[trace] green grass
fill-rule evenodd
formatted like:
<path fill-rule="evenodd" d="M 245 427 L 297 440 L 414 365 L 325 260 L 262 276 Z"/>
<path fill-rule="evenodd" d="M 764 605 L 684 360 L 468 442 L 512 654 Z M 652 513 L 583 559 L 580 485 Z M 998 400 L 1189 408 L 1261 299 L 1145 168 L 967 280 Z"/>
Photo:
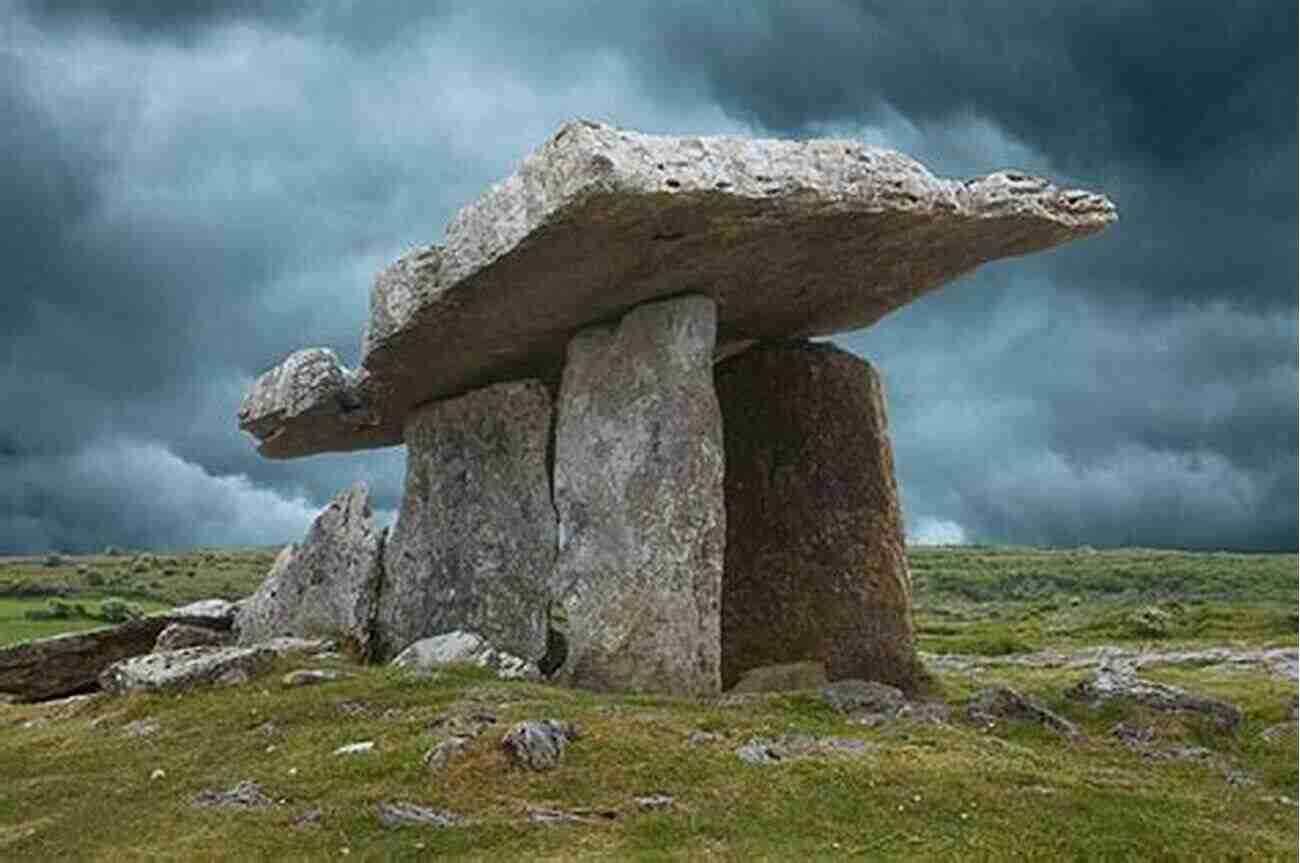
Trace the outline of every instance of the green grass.
<path fill-rule="evenodd" d="M 469 860 L 1040 860 L 1295 860 L 1297 844 L 1297 797 L 1296 684 L 1257 671 L 1155 666 L 1143 675 L 1235 703 L 1246 721 L 1230 733 L 1197 716 L 1163 714 L 1123 701 L 1096 710 L 1065 695 L 1086 672 L 1015 667 L 937 675 L 931 692 L 954 708 L 949 725 L 897 722 L 870 728 L 850 723 L 811 694 L 776 695 L 732 707 L 681 699 L 601 695 L 536 684 L 501 683 L 478 671 L 452 670 L 427 679 L 334 660 L 284 663 L 277 668 L 340 667 L 353 676 L 316 687 L 283 690 L 274 674 L 235 688 L 176 696 L 101 697 L 68 705 L 0 705 L 0 860 L 398 860 L 446 857 Z M 926 651 L 999 655 L 1104 644 L 1167 646 L 1296 646 L 1296 556 L 974 549 L 912 549 L 919 643 Z M 170 605 L 215 595 L 245 596 L 261 581 L 276 549 L 164 554 L 142 566 L 131 557 L 0 561 L 0 644 L 18 638 L 24 626 L 79 627 L 86 621 L 24 621 L 21 613 L 57 593 L 88 604 L 114 594 L 144 604 Z M 544 717 L 573 719 L 584 731 L 556 771 L 534 775 L 509 767 L 497 744 L 509 721 Z M 1036 725 L 1001 722 L 989 730 L 961 721 L 962 705 L 980 689 L 1000 683 L 1016 687 L 1081 725 L 1084 735 L 1070 742 Z M 875 746 L 858 757 L 808 759 L 763 768 L 742 763 L 734 751 L 749 738 L 792 732 L 858 737 Z M 500 719 L 443 773 L 430 773 L 420 758 L 435 741 L 431 719 L 456 702 L 477 701 Z M 201 789 L 225 789 L 250 778 L 283 803 L 266 810 L 239 812 L 195 808 L 189 801 Z M 451 811 L 466 819 L 453 828 L 383 828 L 374 812 L 378 802 L 402 800 Z M 1121 721 L 1152 727 L 1159 747 L 1207 747 L 1212 759 L 1153 760 L 1126 749 L 1110 730 Z M 595 823 L 542 824 L 528 820 L 529 807 L 609 811 Z M 372 755 L 334 757 L 334 748 L 360 739 L 378 742 Z M 143 739 L 126 736 L 127 723 L 147 717 L 158 720 L 160 731 Z M 653 793 L 675 798 L 667 810 L 642 810 L 633 799 Z M 1164 631 L 1154 635 L 1133 620 L 1152 608 Z M 693 730 L 722 735 L 715 743 L 691 744 Z M 319 809 L 319 825 L 298 828 L 296 818 Z"/>
<path fill-rule="evenodd" d="M 355 676 L 335 684 L 285 691 L 272 676 L 238 688 L 176 696 L 104 698 L 65 707 L 0 707 L 0 788 L 0 857 L 11 859 L 158 860 L 309 860 L 327 857 L 372 860 L 454 856 L 460 859 L 761 860 L 868 858 L 1098 860 L 1293 859 L 1297 841 L 1295 808 L 1274 798 L 1295 793 L 1296 734 L 1265 745 L 1258 732 L 1282 719 L 1296 687 L 1241 673 L 1216 677 L 1209 689 L 1246 707 L 1248 721 L 1233 734 L 1190 718 L 1171 719 L 1130 705 L 1096 711 L 1064 698 L 1070 675 L 1020 670 L 1006 679 L 1082 723 L 1085 739 L 1070 743 L 1036 726 L 1004 724 L 990 732 L 959 722 L 943 727 L 902 722 L 870 729 L 850 724 L 811 695 L 790 694 L 731 708 L 669 698 L 601 696 L 535 684 L 500 683 L 477 671 L 451 671 L 426 680 L 375 668 L 351 668 Z M 555 772 L 535 774 L 509 767 L 497 743 L 508 721 L 546 716 L 576 720 L 584 732 Z M 744 764 L 733 751 L 748 738 L 794 732 L 859 737 L 877 746 L 859 757 L 813 759 L 763 767 Z M 420 758 L 434 741 L 429 721 L 455 701 L 479 698 L 500 720 L 443 773 L 429 773 Z M 1124 749 L 1107 731 L 1118 720 L 1158 723 L 1163 744 L 1208 745 L 1255 780 L 1251 786 L 1230 785 L 1222 768 L 1197 762 L 1150 761 Z M 251 778 L 284 804 L 263 811 L 235 812 L 194 808 L 189 801 L 200 789 L 229 787 Z M 454 828 L 384 828 L 374 814 L 378 802 L 403 799 L 457 813 L 467 820 Z M 591 824 L 541 824 L 528 821 L 528 807 L 609 811 L 614 816 Z M 945 698 L 958 705 L 974 688 L 964 676 L 940 677 Z M 378 741 L 373 755 L 334 757 L 334 748 L 358 740 Z M 155 736 L 126 737 L 125 724 L 147 716 L 161 724 Z M 643 811 L 635 796 L 669 794 L 676 802 L 664 811 Z M 691 745 L 689 735 L 698 728 L 725 735 L 720 742 Z M 313 808 L 322 812 L 319 827 L 295 828 L 294 820 Z"/>

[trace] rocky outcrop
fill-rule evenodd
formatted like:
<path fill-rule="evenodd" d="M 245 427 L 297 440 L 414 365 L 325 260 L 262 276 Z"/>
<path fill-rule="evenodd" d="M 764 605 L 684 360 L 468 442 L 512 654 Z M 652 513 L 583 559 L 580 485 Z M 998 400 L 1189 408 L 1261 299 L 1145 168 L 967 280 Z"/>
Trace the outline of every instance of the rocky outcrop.
<path fill-rule="evenodd" d="M 125 659 L 108 666 L 99 676 L 100 687 L 109 692 L 122 693 L 133 691 L 177 691 L 204 685 L 230 685 L 242 683 L 267 670 L 278 656 L 322 650 L 329 642 L 281 637 L 251 647 L 193 647 L 155 653 Z"/>
<path fill-rule="evenodd" d="M 260 378 L 240 409 L 240 425 L 256 437 L 263 455 L 279 458 L 400 443 L 408 413 L 416 406 L 500 381 L 554 376 L 561 367 L 568 339 L 579 328 L 616 317 L 638 305 L 686 292 L 705 293 L 717 302 L 721 350 L 749 340 L 805 337 L 858 329 L 986 261 L 1037 251 L 1099 231 L 1115 219 L 1114 206 L 1100 194 L 1056 188 L 1048 181 L 1008 171 L 965 181 L 939 179 L 908 156 L 846 140 L 790 141 L 646 135 L 578 120 L 565 126 L 519 168 L 452 219 L 442 244 L 415 251 L 379 275 L 373 289 L 361 369 L 349 371 L 324 349 L 299 352 Z"/>
<path fill-rule="evenodd" d="M 316 518 L 301 545 L 285 547 L 257 592 L 243 602 L 235 620 L 239 645 L 253 645 L 278 637 L 326 637 L 346 639 L 363 656 L 370 652 L 371 627 L 381 575 L 382 531 L 374 527 L 366 483 L 358 482 L 338 495 Z"/>
<path fill-rule="evenodd" d="M 715 304 L 709 298 L 693 296 L 638 307 L 615 325 L 584 329 L 570 344 L 559 398 L 555 450 L 555 503 L 559 518 L 559 548 L 554 593 L 567 618 L 567 655 L 559 676 L 585 688 L 704 695 L 718 692 L 719 602 L 724 533 L 722 428 L 713 386 L 711 361 L 715 335 Z"/>
<path fill-rule="evenodd" d="M 172 624 L 185 624 L 218 630 L 229 628 L 230 620 L 224 609 L 209 602 L 185 607 L 163 614 L 149 616 L 109 627 L 21 643 L 0 649 L 0 694 L 9 695 L 20 701 L 40 701 L 92 690 L 98 686 L 98 677 L 105 668 L 122 659 L 150 652 L 161 633 Z"/>
<path fill-rule="evenodd" d="M 787 342 L 758 345 L 716 366 L 717 393 L 722 410 L 726 457 L 726 558 L 722 602 L 722 683 L 730 687 L 751 667 L 799 661 L 823 661 L 830 680 L 852 678 L 879 681 L 909 690 L 916 686 L 922 669 L 916 656 L 911 616 L 911 589 L 882 388 L 875 370 L 864 360 L 828 344 Z"/>
<path fill-rule="evenodd" d="M 385 576 L 375 621 L 378 655 L 388 658 L 419 638 L 459 630 L 472 631 L 500 650 L 535 662 L 546 652 L 548 583 L 556 556 L 556 515 L 552 505 L 547 460 L 552 418 L 551 397 L 544 386 L 534 380 L 491 386 L 454 399 L 429 404 L 412 413 L 406 425 L 407 471 L 400 513 L 384 553 Z"/>

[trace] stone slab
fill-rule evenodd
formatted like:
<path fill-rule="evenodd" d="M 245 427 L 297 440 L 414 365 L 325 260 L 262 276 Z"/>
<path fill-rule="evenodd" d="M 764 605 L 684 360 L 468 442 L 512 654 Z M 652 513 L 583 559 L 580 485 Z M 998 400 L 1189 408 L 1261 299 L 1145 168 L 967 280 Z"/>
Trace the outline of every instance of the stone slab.
<path fill-rule="evenodd" d="M 452 219 L 442 244 L 415 250 L 381 273 L 374 283 L 360 369 L 350 372 L 322 348 L 298 353 L 259 378 L 240 408 L 240 426 L 257 437 L 262 455 L 280 458 L 401 443 L 407 413 L 416 405 L 505 380 L 557 377 L 570 336 L 585 325 L 614 319 L 641 303 L 688 292 L 716 300 L 720 351 L 751 340 L 825 335 L 869 326 L 889 312 L 988 261 L 1037 251 L 1097 232 L 1116 219 L 1115 207 L 1099 193 L 1059 189 L 1046 180 L 1008 171 L 963 181 L 937 178 L 909 156 L 847 140 L 794 141 L 645 135 L 586 120 L 566 124 L 512 174 Z"/>
<path fill-rule="evenodd" d="M 559 518 L 559 548 L 554 593 L 567 619 L 567 655 L 558 676 L 578 686 L 600 690 L 706 695 L 718 693 L 719 601 L 724 532 L 722 427 L 711 374 L 715 335 L 715 303 L 707 297 L 692 296 L 640 306 L 614 326 L 585 329 L 570 344 L 559 397 L 555 449 L 555 503 Z"/>
<path fill-rule="evenodd" d="M 823 661 L 829 680 L 856 678 L 912 689 L 923 671 L 916 655 L 911 615 L 911 588 L 882 387 L 869 363 L 832 345 L 797 341 L 760 345 L 717 365 L 715 372 L 725 437 L 727 532 L 722 601 L 722 679 L 727 688 L 753 667 L 800 661 Z"/>
<path fill-rule="evenodd" d="M 384 552 L 384 578 L 374 626 L 378 657 L 389 658 L 418 639 L 463 629 L 481 636 L 492 648 L 534 662 L 546 654 L 548 588 L 556 554 L 556 515 L 552 503 L 547 459 L 553 412 L 551 395 L 539 381 L 522 381 L 497 385 L 422 407 L 410 415 L 406 428 L 407 468 L 402 505 Z"/>
<path fill-rule="evenodd" d="M 371 650 L 371 626 L 379 595 L 383 530 L 374 526 L 367 484 L 359 481 L 342 492 L 317 516 L 300 545 L 285 547 L 257 591 L 241 603 L 235 622 L 239 645 L 257 644 L 278 637 L 327 637 L 347 640 L 360 656 L 368 656 Z"/>

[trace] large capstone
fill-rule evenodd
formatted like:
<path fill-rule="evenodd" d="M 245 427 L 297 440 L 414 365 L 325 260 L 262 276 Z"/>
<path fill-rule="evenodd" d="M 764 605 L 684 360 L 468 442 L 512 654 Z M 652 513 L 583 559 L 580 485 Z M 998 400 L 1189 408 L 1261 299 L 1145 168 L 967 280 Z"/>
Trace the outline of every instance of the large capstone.
<path fill-rule="evenodd" d="M 258 644 L 279 637 L 331 637 L 349 642 L 363 657 L 371 652 L 371 626 L 380 584 L 383 531 L 374 526 L 367 485 L 360 481 L 338 495 L 316 518 L 301 545 L 285 547 L 256 593 L 243 602 L 235 622 L 239 645 Z"/>
<path fill-rule="evenodd" d="M 552 505 L 547 460 L 553 410 L 550 392 L 538 381 L 520 381 L 481 389 L 457 398 L 429 404 L 412 413 L 406 425 L 407 471 L 401 509 L 385 550 L 385 579 L 375 624 L 380 656 L 389 658 L 417 639 L 459 630 L 477 633 L 493 648 L 532 661 L 546 653 L 548 586 L 556 555 L 556 514 Z"/>
<path fill-rule="evenodd" d="M 1115 208 L 1102 194 L 1060 189 L 1042 179 L 1008 171 L 962 181 L 937 178 L 909 156 L 847 140 L 792 141 L 646 135 L 586 121 L 569 122 L 507 178 L 460 212 L 450 223 L 443 243 L 414 251 L 385 270 L 375 281 L 359 371 L 342 368 L 327 350 L 302 351 L 260 378 L 241 406 L 240 424 L 257 438 L 263 455 L 280 458 L 401 443 L 407 413 L 422 404 L 497 382 L 556 375 L 562 365 L 567 340 L 579 328 L 616 318 L 640 304 L 691 292 L 716 300 L 720 349 L 751 340 L 816 336 L 862 328 L 925 293 L 991 260 L 1034 252 L 1097 232 L 1115 220 Z"/>
<path fill-rule="evenodd" d="M 910 582 L 881 382 L 868 362 L 828 344 L 790 342 L 760 345 L 718 364 L 715 379 L 723 416 L 726 459 L 726 559 L 722 598 L 722 685 L 731 687 L 749 668 L 815 659 L 824 663 L 830 680 L 857 678 L 913 689 L 921 672 L 914 645 Z"/>
<path fill-rule="evenodd" d="M 719 601 L 724 535 L 722 426 L 711 374 L 716 322 L 714 301 L 706 297 L 692 296 L 637 307 L 615 325 L 584 329 L 569 344 L 560 393 L 555 446 L 555 499 L 561 528 L 555 590 L 567 619 L 568 653 L 561 675 L 579 686 L 601 690 L 709 694 L 719 690 Z"/>

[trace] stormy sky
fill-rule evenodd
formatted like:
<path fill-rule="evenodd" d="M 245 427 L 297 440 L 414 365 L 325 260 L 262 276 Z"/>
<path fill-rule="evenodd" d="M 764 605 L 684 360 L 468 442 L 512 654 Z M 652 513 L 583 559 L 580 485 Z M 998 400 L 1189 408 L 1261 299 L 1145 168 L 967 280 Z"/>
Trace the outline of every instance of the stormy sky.
<path fill-rule="evenodd" d="M 297 540 L 319 507 L 352 479 L 368 478 L 386 515 L 397 507 L 404 461 L 400 450 L 264 461 L 235 424 L 239 396 L 255 376 L 298 346 L 328 345 L 356 363 L 372 274 L 406 250 L 439 239 L 449 218 L 571 117 L 589 117 L 648 132 L 798 137 L 837 135 L 904 150 L 940 174 L 963 177 L 1014 167 L 1110 195 L 1122 220 L 1102 235 L 1049 253 L 993 264 L 839 341 L 883 371 L 908 530 L 915 541 L 1286 550 L 1297 548 L 1297 7 L 1295 1 L 1251 2 L 800 0 L 796 2 L 517 2 L 513 0 L 146 2 L 0 0 L 0 255 L 0 554 Z"/>

